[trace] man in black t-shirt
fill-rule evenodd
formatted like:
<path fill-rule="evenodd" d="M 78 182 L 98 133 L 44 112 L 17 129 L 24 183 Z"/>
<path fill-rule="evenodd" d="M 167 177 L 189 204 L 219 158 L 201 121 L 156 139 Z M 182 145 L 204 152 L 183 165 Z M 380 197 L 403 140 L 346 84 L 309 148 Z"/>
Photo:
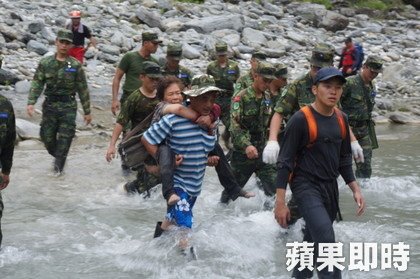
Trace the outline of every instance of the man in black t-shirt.
<path fill-rule="evenodd" d="M 278 169 L 277 180 L 276 201 L 274 213 L 277 221 L 282 227 L 286 228 L 290 213 L 285 201 L 286 188 L 289 183 L 300 212 L 306 223 L 303 241 L 314 244 L 314 251 L 313 268 L 317 266 L 318 244 L 335 244 L 333 224 L 339 211 L 337 177 L 341 175 L 352 191 L 354 199 L 357 205 L 357 215 L 364 213 L 365 203 L 359 186 L 355 179 L 352 167 L 352 155 L 348 123 L 343 112 L 335 108 L 343 92 L 343 86 L 346 81 L 339 69 L 328 67 L 319 70 L 316 75 L 312 87 L 312 92 L 315 96 L 315 102 L 295 113 L 290 119 L 287 124 L 277 164 Z M 292 278 L 312 278 L 312 270 L 297 263 L 294 267 Z M 318 278 L 341 278 L 341 271 L 335 266 L 333 272 L 321 267 Z"/>
<path fill-rule="evenodd" d="M 73 32 L 73 46 L 69 51 L 69 55 L 77 59 L 83 64 L 83 60 L 85 52 L 85 38 L 89 39 L 92 46 L 96 49 L 96 39 L 92 36 L 91 31 L 87 26 L 81 23 L 81 12 L 78 10 L 74 10 L 69 13 L 71 20 L 72 21 L 67 24 L 66 28 Z"/>

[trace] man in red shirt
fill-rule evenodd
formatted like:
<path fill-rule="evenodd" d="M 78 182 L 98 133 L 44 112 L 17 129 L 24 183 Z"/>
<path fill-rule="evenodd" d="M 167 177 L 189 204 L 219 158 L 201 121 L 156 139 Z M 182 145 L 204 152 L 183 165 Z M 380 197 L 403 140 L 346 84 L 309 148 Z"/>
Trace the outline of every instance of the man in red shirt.
<path fill-rule="evenodd" d="M 342 72 L 345 77 L 353 75 L 355 75 L 357 71 L 356 66 L 356 50 L 351 38 L 352 37 L 347 37 L 345 41 L 345 47 L 343 48 L 338 68 L 341 69 Z"/>
<path fill-rule="evenodd" d="M 69 13 L 71 20 L 72 21 L 67 24 L 66 28 L 73 32 L 73 45 L 69 51 L 69 55 L 77 59 L 83 64 L 83 60 L 85 52 L 85 38 L 88 38 L 95 49 L 97 43 L 95 38 L 91 34 L 91 30 L 85 25 L 81 23 L 81 10 L 74 10 Z"/>

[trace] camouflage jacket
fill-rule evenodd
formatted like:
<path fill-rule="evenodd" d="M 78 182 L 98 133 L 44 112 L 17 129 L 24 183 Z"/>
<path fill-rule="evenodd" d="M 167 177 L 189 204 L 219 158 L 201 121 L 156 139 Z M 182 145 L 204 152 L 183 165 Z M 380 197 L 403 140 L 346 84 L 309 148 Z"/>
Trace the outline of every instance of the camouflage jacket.
<path fill-rule="evenodd" d="M 252 74 L 251 69 L 244 74 L 245 75 L 240 76 L 238 80 L 236 82 L 234 88 L 234 95 L 235 95 L 242 90 L 252 85 L 254 80 Z"/>
<path fill-rule="evenodd" d="M 55 54 L 41 59 L 34 76 L 28 98 L 27 105 L 34 105 L 43 91 L 46 97 L 51 96 L 57 97 L 64 96 L 74 97 L 77 91 L 79 96 L 83 109 L 85 115 L 90 114 L 90 96 L 84 71 L 79 61 L 72 57 L 67 57 L 65 61 L 60 61 L 55 58 Z M 77 103 L 75 99 L 73 101 L 67 102 L 60 102 L 61 108 L 77 108 Z"/>
<path fill-rule="evenodd" d="M 239 78 L 240 72 L 237 62 L 231 61 L 233 60 L 228 60 L 226 68 L 221 68 L 216 61 L 210 63 L 207 68 L 207 74 L 213 76 L 215 81 L 216 86 L 227 91 L 228 94 L 233 94 L 234 88 L 234 84 L 237 80 Z"/>
<path fill-rule="evenodd" d="M 163 75 L 166 76 L 170 75 L 174 76 L 178 78 L 183 82 L 184 86 L 188 87 L 191 83 L 192 76 L 193 76 L 192 72 L 185 67 L 184 67 L 180 65 L 178 69 L 175 71 L 171 71 L 167 68 L 166 64 L 162 71 Z"/>
<path fill-rule="evenodd" d="M 344 86 L 341 101 L 342 110 L 347 114 L 350 122 L 355 121 L 366 121 L 371 119 L 371 114 L 373 107 L 375 103 L 375 98 L 376 94 L 375 85 L 372 83 L 368 86 L 365 85 L 360 74 L 352 77 L 347 78 L 347 81 Z"/>
<path fill-rule="evenodd" d="M 140 89 L 136 89 L 138 90 L 133 91 L 124 103 L 120 112 L 117 118 L 117 122 L 123 126 L 124 126 L 131 122 L 131 127 L 135 128 L 134 127 L 145 119 L 149 114 L 153 113 L 154 110 L 159 101 L 157 97 L 153 98 L 149 98 L 143 95 L 140 91 Z"/>
<path fill-rule="evenodd" d="M 285 119 L 290 119 L 291 116 L 301 108 L 306 105 L 310 104 L 315 101 L 315 96 L 313 95 L 312 90 L 313 81 L 309 73 L 291 83 L 284 88 L 278 101 L 275 106 L 275 112 L 282 114 Z"/>
<path fill-rule="evenodd" d="M 16 137 L 16 133 L 15 118 L 14 111 L 12 105 L 8 99 L 1 95 L 0 96 L 0 160 L 2 171 L 2 173 L 8 175 L 10 172 L 12 166 L 12 162 Z"/>
<path fill-rule="evenodd" d="M 232 98 L 230 131 L 232 136 L 232 140 L 235 150 L 245 153 L 246 146 L 252 145 L 260 149 L 264 148 L 267 138 L 267 133 L 272 112 L 272 105 L 269 92 L 264 92 L 262 97 L 257 99 L 254 88 L 251 86 L 240 91 L 236 96 Z"/>

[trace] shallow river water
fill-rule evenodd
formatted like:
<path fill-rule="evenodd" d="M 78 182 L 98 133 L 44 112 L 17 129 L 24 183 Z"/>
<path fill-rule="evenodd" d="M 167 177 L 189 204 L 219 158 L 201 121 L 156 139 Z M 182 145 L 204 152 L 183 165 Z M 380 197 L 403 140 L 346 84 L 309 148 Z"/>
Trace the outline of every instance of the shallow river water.
<path fill-rule="evenodd" d="M 100 136 L 88 137 L 79 136 L 73 143 L 64 175 L 58 178 L 51 175 L 52 159 L 40 145 L 20 145 L 16 148 L 10 186 L 2 192 L 5 208 L 2 224 L 4 237 L 0 258 L 0 279 L 29 278 L 187 278 L 290 278 L 291 273 L 286 270 L 286 243 L 302 240 L 301 230 L 302 222 L 298 223 L 288 231 L 280 228 L 275 221 L 272 212 L 263 210 L 264 195 L 258 190 L 254 177 L 247 183 L 246 189 L 256 191 L 257 197 L 248 200 L 240 199 L 224 207 L 218 203 L 221 190 L 214 169 L 208 168 L 202 191 L 194 209 L 195 221 L 192 241 L 197 251 L 198 259 L 190 262 L 178 252 L 173 235 L 153 239 L 154 225 L 164 216 L 165 204 L 160 192 L 160 187 L 146 199 L 141 196 L 127 196 L 121 189 L 121 185 L 127 178 L 122 177 L 118 159 L 109 164 L 103 159 L 109 138 Z M 336 239 L 344 244 L 344 255 L 346 260 L 343 278 L 419 278 L 420 270 L 420 220 L 419 216 L 420 200 L 420 126 L 378 125 L 380 148 L 374 152 L 372 179 L 364 184 L 363 191 L 368 205 L 366 213 L 362 218 L 355 218 L 355 208 L 350 191 L 340 179 L 340 201 L 344 221 L 335 224 Z M 370 272 L 348 270 L 349 242 L 378 242 L 378 252 L 381 244 L 403 242 L 410 245 L 410 260 L 407 271 L 400 272 L 393 268 L 381 270 L 381 258 L 378 254 L 378 267 Z"/>

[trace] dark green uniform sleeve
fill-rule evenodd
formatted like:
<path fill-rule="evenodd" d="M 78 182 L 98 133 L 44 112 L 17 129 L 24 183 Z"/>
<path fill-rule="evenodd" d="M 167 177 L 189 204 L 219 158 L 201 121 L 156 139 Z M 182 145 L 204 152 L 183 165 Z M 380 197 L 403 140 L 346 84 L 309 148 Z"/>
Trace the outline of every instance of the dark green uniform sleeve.
<path fill-rule="evenodd" d="M 77 73 L 76 80 L 77 91 L 82 105 L 83 109 L 85 115 L 89 115 L 91 113 L 90 108 L 90 98 L 89 91 L 85 74 L 83 69 L 82 66 L 80 66 Z"/>
<path fill-rule="evenodd" d="M 41 60 L 35 73 L 34 77 L 32 81 L 27 104 L 30 105 L 34 105 L 41 94 L 43 92 L 45 83 L 45 71 L 44 66 Z"/>
<path fill-rule="evenodd" d="M 11 170 L 14 150 L 14 145 L 16 138 L 16 134 L 15 117 L 13 108 L 10 102 L 5 98 L 1 96 L 0 107 L 0 125 L 1 149 L 0 160 L 2 168 L 2 174 L 9 175 Z M 5 123 L 2 122 L 5 120 Z"/>
<path fill-rule="evenodd" d="M 282 91 L 277 103 L 275 106 L 274 111 L 286 117 L 293 113 L 293 108 L 298 107 L 299 107 L 297 97 L 296 89 L 296 85 L 292 83 L 293 84 L 287 85 L 283 91 Z"/>
<path fill-rule="evenodd" d="M 241 123 L 241 119 L 243 112 L 243 105 L 242 94 L 248 89 L 244 89 L 237 94 L 232 100 L 231 113 L 231 121 L 229 131 L 234 135 L 232 138 L 233 144 L 236 150 L 245 151 L 246 147 L 252 145 L 251 141 L 251 137 L 247 129 L 243 129 Z"/>
<path fill-rule="evenodd" d="M 117 118 L 116 122 L 121 125 L 124 126 L 128 124 L 131 118 L 131 116 L 136 107 L 138 100 L 138 91 L 136 90 L 137 91 L 132 92 L 125 102 L 123 104 L 120 112 Z"/>

